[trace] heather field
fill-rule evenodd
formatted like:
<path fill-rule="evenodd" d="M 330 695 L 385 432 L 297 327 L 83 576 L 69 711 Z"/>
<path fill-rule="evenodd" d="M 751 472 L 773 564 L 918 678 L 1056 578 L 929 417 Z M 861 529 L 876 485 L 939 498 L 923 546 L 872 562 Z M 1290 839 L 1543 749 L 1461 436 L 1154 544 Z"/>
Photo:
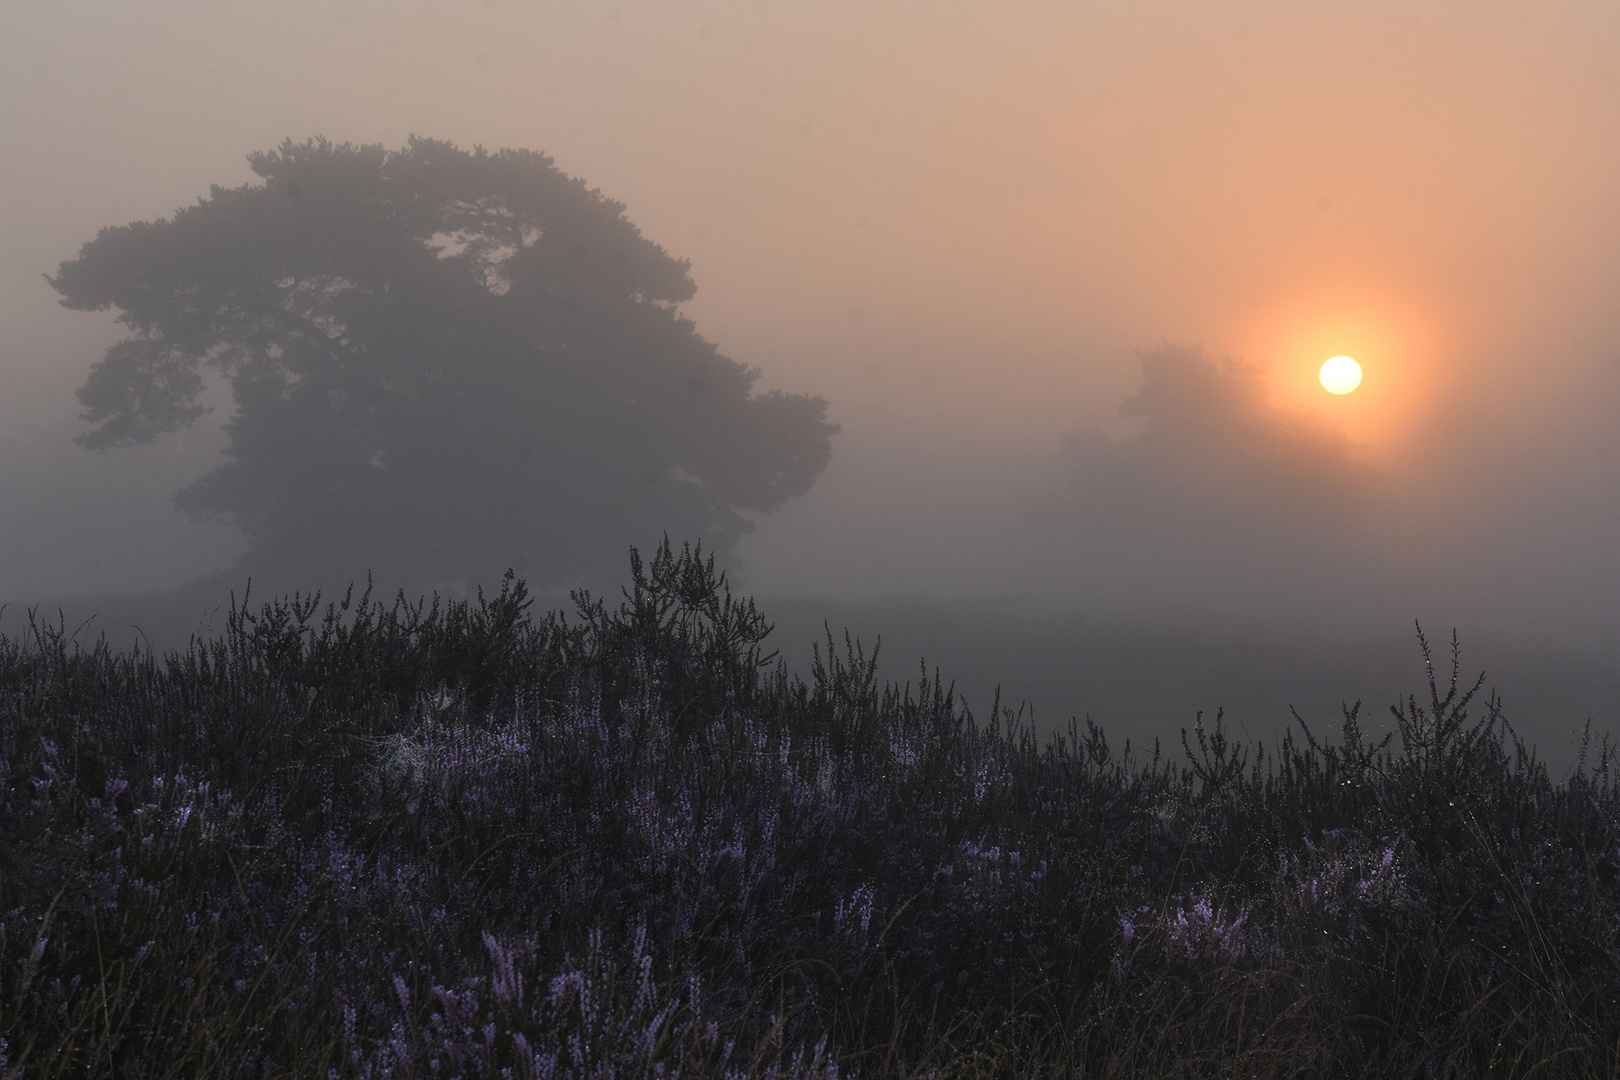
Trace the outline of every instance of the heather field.
<path fill-rule="evenodd" d="M 1215 718 L 1199 718 L 1174 748 L 1115 746 L 1088 720 L 1041 744 L 1016 711 L 970 715 L 939 675 L 879 686 L 871 653 L 830 633 L 807 680 L 772 659 L 766 619 L 697 553 L 664 545 L 649 562 L 634 556 L 622 601 L 577 596 L 572 612 L 537 614 L 518 579 L 471 603 L 243 598 L 220 636 L 165 655 L 77 646 L 67 628 L 37 618 L 0 652 L 0 1077 L 469 1077 L 1612 1077 L 1620 1074 L 1620 769 L 1606 740 L 1559 784 L 1452 654 L 1433 658 L 1431 682 L 1394 706 L 1399 736 L 1369 744 L 1353 706 L 1333 733 L 1297 720 L 1278 746 L 1238 744 Z"/>

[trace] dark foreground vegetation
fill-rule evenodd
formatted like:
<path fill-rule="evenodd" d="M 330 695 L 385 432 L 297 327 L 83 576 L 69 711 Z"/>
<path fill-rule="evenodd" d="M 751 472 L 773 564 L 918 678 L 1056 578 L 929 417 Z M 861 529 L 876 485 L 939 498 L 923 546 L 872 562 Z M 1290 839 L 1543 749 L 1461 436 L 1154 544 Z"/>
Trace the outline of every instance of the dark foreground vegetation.
<path fill-rule="evenodd" d="M 224 636 L 165 656 L 76 647 L 63 624 L 0 642 L 0 1076 L 721 1076 L 1610 1077 L 1620 1074 L 1620 817 L 1609 745 L 1557 786 L 1497 709 L 1451 677 L 1397 706 L 1402 749 L 1365 743 L 1348 708 L 1338 746 L 1303 722 L 1271 751 L 1229 743 L 1219 718 L 1186 734 L 1177 758 L 1113 749 L 1092 723 L 1039 746 L 1019 717 L 999 708 L 977 724 L 935 678 L 880 687 L 860 646 L 830 641 L 806 684 L 762 653 L 767 624 L 698 554 L 664 547 L 613 607 L 579 596 L 574 614 L 531 617 L 521 581 L 473 604 L 378 606 L 365 597 L 320 609 L 318 597 L 234 606 Z"/>

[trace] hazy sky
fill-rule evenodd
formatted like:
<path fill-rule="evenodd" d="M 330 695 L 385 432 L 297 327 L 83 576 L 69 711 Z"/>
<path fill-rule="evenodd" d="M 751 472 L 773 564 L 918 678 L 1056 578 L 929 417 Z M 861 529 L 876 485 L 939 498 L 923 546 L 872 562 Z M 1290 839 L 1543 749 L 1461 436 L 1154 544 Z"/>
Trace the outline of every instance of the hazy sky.
<path fill-rule="evenodd" d="M 295 2 L 20 2 L 0 7 L 0 598 L 170 586 L 230 562 L 231 529 L 193 524 L 167 505 L 171 492 L 212 465 L 222 440 L 206 425 L 149 447 L 99 456 L 75 447 L 75 388 L 117 333 L 112 317 L 63 311 L 43 278 L 104 226 L 166 216 L 220 185 L 250 181 L 245 155 L 293 137 L 401 145 L 408 135 L 540 150 L 618 201 L 646 235 L 692 263 L 699 294 L 683 309 L 728 356 L 763 369 L 762 387 L 823 394 L 842 429 L 823 479 L 741 545 L 741 584 L 763 595 L 1006 594 L 1113 611 L 1138 620 L 1225 617 L 1270 624 L 1426 621 L 1610 648 L 1620 641 L 1620 407 L 1620 14 L 1611 3 L 879 3 Z M 1336 352 L 1357 356 L 1367 372 L 1362 390 L 1338 400 L 1315 384 L 1316 367 Z M 1249 365 L 1200 368 L 1169 345 Z"/>

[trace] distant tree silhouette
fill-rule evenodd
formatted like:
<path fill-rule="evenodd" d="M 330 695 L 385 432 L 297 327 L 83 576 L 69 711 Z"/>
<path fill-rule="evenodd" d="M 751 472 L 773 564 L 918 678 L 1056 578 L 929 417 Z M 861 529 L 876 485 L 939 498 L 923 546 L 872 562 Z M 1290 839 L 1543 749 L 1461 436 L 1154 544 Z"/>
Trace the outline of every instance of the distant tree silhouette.
<path fill-rule="evenodd" d="M 1196 520 L 1200 544 L 1222 519 L 1267 531 L 1313 521 L 1327 528 L 1364 510 L 1363 500 L 1377 478 L 1374 469 L 1353 457 L 1354 444 L 1329 419 L 1306 410 L 1283 407 L 1269 402 L 1263 367 L 1229 358 L 1212 362 L 1197 348 L 1167 346 L 1139 353 L 1143 374 L 1142 386 L 1121 405 L 1120 415 L 1140 421 L 1140 431 L 1117 442 L 1090 428 L 1072 433 L 1060 455 L 1068 474 L 1067 493 L 1053 496 L 1051 515 L 1107 520 L 1129 530 Z"/>
<path fill-rule="evenodd" d="M 78 440 L 91 449 L 141 443 L 196 421 L 207 368 L 227 378 L 235 403 L 226 462 L 176 495 L 178 505 L 196 515 L 228 514 L 252 542 L 247 566 L 283 574 L 376 572 L 404 584 L 483 579 L 512 564 L 537 584 L 617 578 L 627 543 L 649 543 L 666 531 L 724 553 L 752 526 L 746 512 L 769 512 L 808 489 L 832 454 L 824 399 L 750 390 L 759 373 L 721 355 L 675 307 L 695 293 L 688 266 L 642 236 L 614 203 L 532 151 L 464 152 L 445 142 L 413 138 L 401 151 L 315 140 L 249 156 L 260 183 L 220 189 L 169 219 L 105 229 L 50 280 L 69 309 L 116 309 L 132 333 L 95 364 L 78 395 L 91 429 Z"/>

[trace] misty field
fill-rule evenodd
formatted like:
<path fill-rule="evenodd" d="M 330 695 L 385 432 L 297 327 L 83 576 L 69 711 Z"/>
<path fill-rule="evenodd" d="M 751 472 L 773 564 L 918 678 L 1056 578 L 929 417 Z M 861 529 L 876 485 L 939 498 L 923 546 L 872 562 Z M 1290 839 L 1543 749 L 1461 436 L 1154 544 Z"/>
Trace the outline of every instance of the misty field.
<path fill-rule="evenodd" d="M 976 721 L 938 678 L 878 686 L 873 656 L 832 634 L 805 682 L 764 652 L 768 624 L 751 602 L 734 600 L 710 559 L 664 546 L 648 564 L 635 557 L 622 604 L 578 596 L 573 613 L 534 616 L 522 581 L 468 604 L 293 597 L 233 607 L 224 635 L 165 655 L 75 646 L 65 628 L 38 621 L 0 649 L 0 1076 L 576 1076 L 1611 1077 L 1620 1073 L 1620 834 L 1614 756 L 1606 741 L 1561 785 L 1452 663 L 1417 696 L 1396 704 L 1400 747 L 1365 742 L 1351 707 L 1335 745 L 1301 720 L 1273 749 L 1231 743 L 1220 720 L 1196 723 L 1173 754 L 1112 746 L 1089 720 L 1044 745 L 1000 705 Z"/>

